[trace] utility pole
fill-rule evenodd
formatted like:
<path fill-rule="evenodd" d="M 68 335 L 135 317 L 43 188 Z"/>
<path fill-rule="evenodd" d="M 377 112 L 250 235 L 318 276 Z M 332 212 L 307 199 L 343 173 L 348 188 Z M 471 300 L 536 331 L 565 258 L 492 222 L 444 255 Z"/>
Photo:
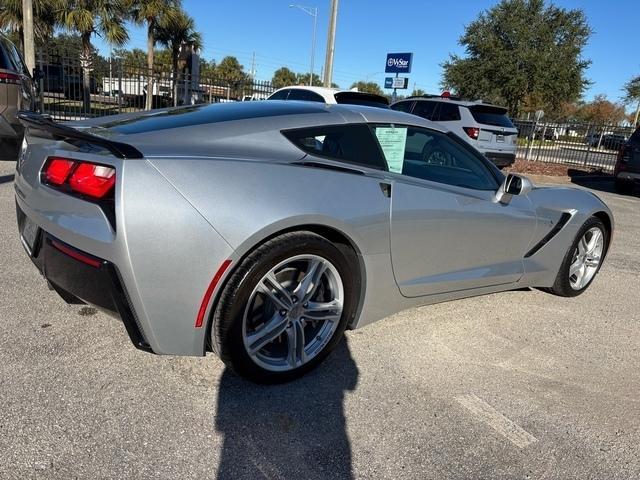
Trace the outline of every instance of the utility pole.
<path fill-rule="evenodd" d="M 330 87 L 332 83 L 333 65 L 335 46 L 335 40 L 338 6 L 338 0 L 332 0 L 331 7 L 329 27 L 324 73 L 323 85 L 326 87 Z"/>
<path fill-rule="evenodd" d="M 33 26 L 33 9 L 32 0 L 22 0 L 23 24 L 23 29 L 24 55 L 27 68 L 31 74 L 36 66 L 35 61 L 34 31 Z"/>

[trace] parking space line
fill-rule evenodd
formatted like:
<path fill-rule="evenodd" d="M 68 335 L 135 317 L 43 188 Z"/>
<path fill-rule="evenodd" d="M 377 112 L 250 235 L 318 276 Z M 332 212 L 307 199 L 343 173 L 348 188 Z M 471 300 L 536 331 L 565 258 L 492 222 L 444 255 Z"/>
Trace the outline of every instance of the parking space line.
<path fill-rule="evenodd" d="M 455 397 L 458 402 L 476 417 L 488 425 L 506 438 L 519 448 L 524 448 L 538 440 L 535 437 L 496 410 L 490 405 L 474 394 L 460 395 Z"/>

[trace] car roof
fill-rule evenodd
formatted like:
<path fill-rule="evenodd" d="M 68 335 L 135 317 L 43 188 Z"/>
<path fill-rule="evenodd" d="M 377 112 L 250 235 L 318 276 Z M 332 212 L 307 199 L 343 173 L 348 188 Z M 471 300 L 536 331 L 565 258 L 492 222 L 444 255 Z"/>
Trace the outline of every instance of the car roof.
<path fill-rule="evenodd" d="M 481 100 L 458 100 L 444 97 L 432 96 L 428 96 L 424 97 L 420 96 L 415 96 L 400 100 L 397 103 L 408 101 L 430 101 L 446 103 L 450 103 L 466 107 L 479 105 L 484 106 L 505 109 L 506 107 L 501 106 L 484 102 Z"/>
<path fill-rule="evenodd" d="M 350 91 L 344 89 L 329 87 L 310 86 L 302 85 L 292 85 L 290 86 L 285 86 L 275 91 L 278 91 L 288 89 L 295 89 L 311 91 L 317 93 L 321 95 L 332 95 L 339 92 L 346 91 Z"/>
<path fill-rule="evenodd" d="M 349 104 L 328 104 L 317 102 L 272 100 L 252 102 L 235 102 L 197 105 L 131 113 L 108 117 L 102 117 L 69 123 L 73 125 L 109 129 L 113 132 L 126 135 L 141 134 L 162 130 L 239 121 L 247 122 L 252 120 L 267 119 L 274 129 L 290 128 L 294 126 L 323 125 L 365 122 L 374 123 L 393 123 L 421 125 L 441 131 L 449 131 L 443 126 L 422 118 L 402 112 L 374 107 Z"/>

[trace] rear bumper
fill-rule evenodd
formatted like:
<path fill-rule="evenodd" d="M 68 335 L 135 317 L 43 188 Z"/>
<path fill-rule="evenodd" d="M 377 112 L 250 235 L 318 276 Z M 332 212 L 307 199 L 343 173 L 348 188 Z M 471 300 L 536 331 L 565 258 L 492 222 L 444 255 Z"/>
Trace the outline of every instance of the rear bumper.
<path fill-rule="evenodd" d="M 497 166 L 504 167 L 512 165 L 515 161 L 516 156 L 515 153 L 485 152 L 483 152 L 486 157 Z"/>
<path fill-rule="evenodd" d="M 112 263 L 81 251 L 40 229 L 30 258 L 54 290 L 68 303 L 88 303 L 121 319 L 132 342 L 137 349 L 152 352 L 132 306 L 117 267 Z M 18 226 L 21 232 L 26 216 L 16 203 Z"/>

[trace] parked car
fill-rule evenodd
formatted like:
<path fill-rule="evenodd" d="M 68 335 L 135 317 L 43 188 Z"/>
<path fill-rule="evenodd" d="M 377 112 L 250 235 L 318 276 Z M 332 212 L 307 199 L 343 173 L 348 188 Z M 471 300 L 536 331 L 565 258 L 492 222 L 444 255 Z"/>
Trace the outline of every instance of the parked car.
<path fill-rule="evenodd" d="M 43 78 L 42 87 L 44 92 L 53 93 L 61 93 L 66 99 L 75 100 L 82 100 L 83 96 L 83 78 L 81 68 L 60 64 L 52 63 L 42 65 Z M 90 94 L 99 94 L 103 89 L 92 75 L 89 80 L 90 82 Z"/>
<path fill-rule="evenodd" d="M 477 149 L 501 169 L 514 163 L 516 154 L 518 131 L 507 115 L 506 108 L 475 101 L 467 101 L 448 96 L 423 95 L 402 100 L 391 105 L 391 109 L 414 114 L 435 122 L 440 123 Z"/>
<path fill-rule="evenodd" d="M 634 186 L 640 183 L 640 128 L 637 128 L 626 143 L 620 148 L 614 173 L 616 190 L 621 193 L 629 193 L 633 190 Z"/>
<path fill-rule="evenodd" d="M 618 150 L 624 145 L 627 140 L 626 136 L 622 134 L 608 133 L 603 134 L 594 132 L 588 135 L 585 140 L 591 147 L 598 147 L 611 150 Z"/>
<path fill-rule="evenodd" d="M 389 102 L 386 97 L 379 95 L 351 90 L 343 90 L 335 88 L 316 87 L 308 86 L 291 86 L 278 89 L 266 99 L 269 100 L 295 100 L 321 102 L 329 104 L 347 104 L 362 105 L 388 108 Z"/>
<path fill-rule="evenodd" d="M 23 127 L 16 117 L 19 110 L 34 110 L 36 106 L 36 93 L 33 80 L 17 48 L 4 36 L 0 33 L 0 149 L 2 159 L 15 159 L 21 144 L 23 135 Z"/>
<path fill-rule="evenodd" d="M 525 287 L 539 287 L 561 296 L 578 296 L 591 284 L 606 255 L 614 221 L 608 207 L 589 191 L 566 188 L 535 188 L 525 176 L 504 175 L 478 151 L 439 124 L 388 109 L 306 102 L 267 101 L 203 105 L 127 114 L 60 125 L 34 113 L 20 116 L 28 127 L 27 146 L 18 161 L 15 178 L 18 227 L 26 252 L 57 292 L 68 302 L 87 302 L 120 315 L 135 346 L 158 354 L 201 355 L 211 349 L 238 373 L 261 383 L 291 380 L 316 366 L 338 343 L 345 328 L 354 329 L 413 306 Z"/>

